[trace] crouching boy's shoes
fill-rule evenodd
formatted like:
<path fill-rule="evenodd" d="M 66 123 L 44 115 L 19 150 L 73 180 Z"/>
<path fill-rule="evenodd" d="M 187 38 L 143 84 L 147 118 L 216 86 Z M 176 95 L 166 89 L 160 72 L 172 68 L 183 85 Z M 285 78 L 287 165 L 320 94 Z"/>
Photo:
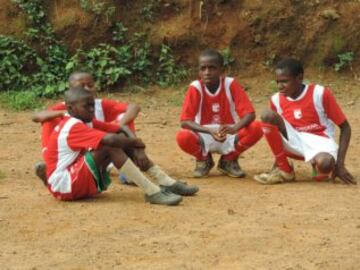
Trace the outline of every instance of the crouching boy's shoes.
<path fill-rule="evenodd" d="M 275 167 L 268 173 L 263 173 L 259 175 L 254 176 L 254 179 L 258 182 L 262 184 L 276 184 L 286 182 L 290 182 L 295 180 L 295 173 L 293 169 L 291 172 L 286 172 L 281 170 L 277 167 Z"/>
<path fill-rule="evenodd" d="M 187 184 L 179 181 L 176 181 L 175 183 L 170 186 L 161 186 L 163 190 L 168 191 L 169 191 L 172 193 L 184 196 L 191 196 L 198 192 L 199 190 L 198 186 L 188 185 Z"/>
<path fill-rule="evenodd" d="M 206 177 L 214 166 L 214 162 L 211 155 L 207 160 L 197 160 L 196 162 L 196 166 L 193 175 L 196 178 Z"/>
<path fill-rule="evenodd" d="M 241 168 L 239 164 L 237 159 L 235 160 L 225 160 L 222 158 L 220 158 L 217 168 L 220 171 L 228 176 L 238 178 L 245 177 L 246 174 L 245 173 Z"/>
<path fill-rule="evenodd" d="M 179 204 L 182 200 L 182 197 L 179 195 L 171 193 L 172 192 L 164 191 L 163 190 L 151 195 L 149 195 L 145 194 L 145 201 L 149 202 L 153 204 L 170 205 L 175 205 Z"/>

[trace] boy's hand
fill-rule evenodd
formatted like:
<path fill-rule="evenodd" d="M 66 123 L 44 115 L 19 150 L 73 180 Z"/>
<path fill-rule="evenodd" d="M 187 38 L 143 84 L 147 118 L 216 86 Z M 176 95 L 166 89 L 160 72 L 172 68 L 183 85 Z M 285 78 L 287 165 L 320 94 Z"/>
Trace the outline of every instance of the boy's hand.
<path fill-rule="evenodd" d="M 139 138 L 133 138 L 134 142 L 133 147 L 136 148 L 145 148 L 145 145 L 143 141 Z"/>
<path fill-rule="evenodd" d="M 226 139 L 226 134 L 224 134 L 220 132 L 219 131 L 218 129 L 217 131 L 213 131 L 210 133 L 215 140 L 220 142 L 224 142 Z"/>
<path fill-rule="evenodd" d="M 236 134 L 237 132 L 237 131 L 234 127 L 234 125 L 222 125 L 221 127 L 220 125 L 219 132 L 222 134 Z"/>
<path fill-rule="evenodd" d="M 336 177 L 339 177 L 341 181 L 342 181 L 346 184 L 352 184 L 356 185 L 357 183 L 353 176 L 350 173 L 344 166 L 341 166 L 335 165 L 335 167 L 332 173 L 332 177 L 331 175 L 332 180 L 335 180 Z"/>

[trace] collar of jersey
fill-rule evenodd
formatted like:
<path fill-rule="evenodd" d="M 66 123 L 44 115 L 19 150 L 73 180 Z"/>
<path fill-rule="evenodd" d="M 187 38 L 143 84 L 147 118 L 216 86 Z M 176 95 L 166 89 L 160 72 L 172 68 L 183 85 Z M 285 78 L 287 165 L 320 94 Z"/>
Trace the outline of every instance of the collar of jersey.
<path fill-rule="evenodd" d="M 286 99 L 288 99 L 290 101 L 298 101 L 302 99 L 306 94 L 308 90 L 309 86 L 308 88 L 308 85 L 305 85 L 305 87 L 302 93 L 298 97 L 294 99 L 290 97 L 286 97 Z"/>
<path fill-rule="evenodd" d="M 203 86 L 205 90 L 208 95 L 213 96 L 213 97 L 218 95 L 222 87 L 223 81 L 222 77 L 221 79 L 220 77 L 220 81 L 218 89 L 213 93 L 211 93 L 211 91 L 207 88 L 205 84 L 203 84 Z"/>

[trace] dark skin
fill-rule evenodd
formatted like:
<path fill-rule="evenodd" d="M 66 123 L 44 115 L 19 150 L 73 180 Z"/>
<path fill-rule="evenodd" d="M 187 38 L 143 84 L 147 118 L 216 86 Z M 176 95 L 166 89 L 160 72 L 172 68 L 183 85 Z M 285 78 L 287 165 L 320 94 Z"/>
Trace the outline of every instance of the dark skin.
<path fill-rule="evenodd" d="M 146 155 L 144 150 L 145 146 L 141 139 L 137 138 L 132 134 L 131 137 L 128 137 L 130 131 L 120 129 L 121 133 L 116 134 L 110 133 L 106 134 L 101 141 L 102 146 L 92 152 L 95 162 L 101 171 L 105 171 L 106 167 L 112 162 L 114 163 L 115 167 L 120 168 L 125 162 L 128 156 L 131 157 L 141 170 L 145 171 L 150 168 L 153 164 Z M 67 109 L 70 115 L 81 120 L 86 123 L 91 121 L 94 116 L 94 99 L 90 92 L 87 96 L 67 105 Z"/>
<path fill-rule="evenodd" d="M 227 134 L 236 134 L 241 129 L 245 127 L 251 123 L 255 118 L 255 113 L 250 113 L 246 115 L 233 125 L 221 125 L 218 130 L 211 129 L 207 127 L 202 126 L 198 124 L 194 121 L 186 120 L 181 122 L 181 127 L 183 128 L 192 130 L 196 132 L 206 133 L 211 135 L 216 141 L 222 142 L 226 140 Z M 209 91 L 213 93 L 219 88 L 220 82 L 220 78 L 223 72 L 223 69 L 216 57 L 206 56 L 201 56 L 199 59 L 199 76 L 206 86 Z"/>
<path fill-rule="evenodd" d="M 351 127 L 347 120 L 339 125 L 340 131 L 339 147 L 337 161 L 328 153 L 318 153 L 311 162 L 323 173 L 326 174 L 330 173 L 333 180 L 337 177 L 343 182 L 347 184 L 357 184 L 354 178 L 346 168 L 344 163 L 351 136 Z M 301 95 L 304 90 L 303 79 L 303 73 L 296 76 L 291 75 L 287 70 L 277 69 L 276 72 L 276 80 L 280 94 L 284 95 L 293 99 L 295 99 Z M 265 110 L 262 114 L 261 118 L 263 122 L 267 122 L 277 126 L 282 135 L 287 138 L 285 124 L 280 115 L 270 110 Z"/>

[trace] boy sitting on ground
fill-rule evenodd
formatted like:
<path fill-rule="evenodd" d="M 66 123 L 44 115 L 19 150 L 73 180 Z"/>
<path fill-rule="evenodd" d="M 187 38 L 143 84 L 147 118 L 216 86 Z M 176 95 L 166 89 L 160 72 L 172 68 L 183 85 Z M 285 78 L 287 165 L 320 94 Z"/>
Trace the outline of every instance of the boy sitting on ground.
<path fill-rule="evenodd" d="M 255 121 L 255 113 L 254 109 L 241 85 L 234 78 L 221 76 L 223 69 L 223 57 L 218 51 L 211 49 L 207 49 L 200 54 L 199 61 L 199 73 L 200 79 L 191 83 L 186 94 L 180 118 L 182 130 L 178 131 L 176 139 L 178 144 L 182 150 L 196 158 L 196 166 L 194 172 L 194 177 L 206 177 L 214 165 L 212 153 L 218 153 L 222 155 L 216 168 L 230 177 L 244 177 L 245 173 L 241 169 L 238 163 L 238 158 L 241 153 L 248 149 L 258 141 L 262 136 L 262 130 L 259 122 Z"/>
<path fill-rule="evenodd" d="M 151 203 L 170 205 L 176 205 L 182 200 L 181 196 L 171 192 L 186 193 L 190 191 L 194 194 L 194 189 L 172 179 L 150 161 L 144 151 L 145 146 L 141 139 L 128 137 L 122 132 L 118 134 L 120 126 L 94 120 L 94 98 L 90 92 L 82 88 L 71 88 L 65 95 L 66 107 L 69 115 L 65 115 L 50 136 L 44 156 L 46 167 L 48 188 L 55 197 L 61 200 L 74 200 L 93 196 L 106 189 L 110 182 L 106 168 L 112 162 L 116 168 L 125 167 L 128 175 L 145 193 L 145 199 Z M 148 180 L 132 162 L 129 156 L 133 159 L 140 169 L 152 175 L 162 189 Z"/>
<path fill-rule="evenodd" d="M 345 167 L 345 158 L 351 135 L 351 127 L 344 114 L 329 89 L 317 84 L 303 84 L 304 69 L 300 61 L 293 59 L 284 59 L 277 64 L 275 72 L 279 92 L 272 96 L 270 102 L 271 109 L 265 110 L 261 116 L 263 132 L 275 158 L 275 165 L 269 173 L 265 173 L 255 176 L 255 180 L 263 184 L 272 184 L 295 180 L 294 168 L 288 161 L 287 157 L 303 160 L 311 163 L 313 167 L 314 179 L 319 180 L 327 179 L 330 173 L 332 178 L 338 177 L 346 184 L 356 184 L 355 180 Z M 335 127 L 334 122 L 340 129 L 340 137 L 339 148 L 335 141 L 334 136 Z"/>

